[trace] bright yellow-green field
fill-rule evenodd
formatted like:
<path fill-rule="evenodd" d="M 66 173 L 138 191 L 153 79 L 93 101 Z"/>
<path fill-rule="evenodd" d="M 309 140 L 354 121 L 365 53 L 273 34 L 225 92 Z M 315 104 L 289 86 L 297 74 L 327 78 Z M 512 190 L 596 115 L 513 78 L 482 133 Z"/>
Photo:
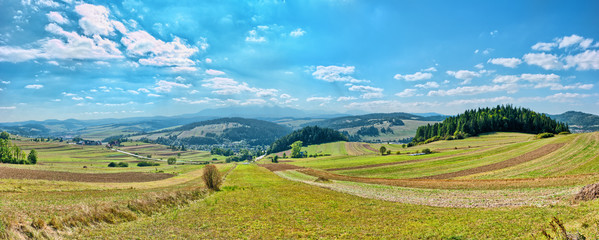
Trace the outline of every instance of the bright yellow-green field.
<path fill-rule="evenodd" d="M 123 182 L 117 183 L 0 179 L 0 238 L 19 239 L 35 238 L 100 239 L 293 239 L 300 238 L 349 239 L 542 239 L 541 230 L 548 229 L 552 216 L 561 219 L 568 233 L 580 232 L 592 240 L 599 237 L 599 200 L 574 201 L 573 197 L 583 185 L 599 182 L 599 133 L 561 135 L 545 139 L 535 139 L 534 135 L 514 133 L 493 133 L 461 140 L 443 141 L 407 148 L 397 145 L 383 144 L 393 154 L 382 156 L 376 151 L 382 144 L 338 142 L 305 147 L 309 154 L 331 154 L 323 157 L 295 159 L 280 159 L 282 163 L 271 165 L 274 172 L 262 166 L 270 161 L 267 157 L 255 163 L 234 164 L 216 164 L 223 175 L 227 174 L 221 192 L 206 191 L 202 181 L 203 165 L 180 165 L 143 168 L 134 166 L 135 158 L 106 149 L 102 146 L 79 146 L 56 143 L 36 143 L 28 141 L 14 141 L 26 149 L 35 148 L 40 154 L 40 164 L 32 166 L 4 165 L 0 167 L 90 173 L 135 172 L 153 173 L 159 171 L 174 174 L 170 178 L 147 182 Z M 133 142 L 119 148 L 125 151 L 164 159 L 177 154 L 163 146 Z M 180 162 L 195 161 L 210 161 L 214 156 L 198 151 L 181 152 Z M 109 161 L 131 161 L 129 168 L 106 168 Z M 425 148 L 432 150 L 432 154 L 411 156 Z M 288 165 L 303 168 L 278 171 L 278 167 Z"/>

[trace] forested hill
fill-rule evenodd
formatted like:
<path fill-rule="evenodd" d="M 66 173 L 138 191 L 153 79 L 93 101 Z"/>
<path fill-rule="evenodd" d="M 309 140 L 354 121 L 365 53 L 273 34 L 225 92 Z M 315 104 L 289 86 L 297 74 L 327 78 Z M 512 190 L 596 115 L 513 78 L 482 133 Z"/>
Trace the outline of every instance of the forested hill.
<path fill-rule="evenodd" d="M 558 121 L 564 122 L 568 124 L 570 128 L 573 132 L 588 132 L 599 131 L 599 116 L 591 114 L 581 112 L 573 111 L 569 111 L 558 115 L 551 115 L 550 117 Z"/>
<path fill-rule="evenodd" d="M 314 125 L 327 128 L 331 128 L 337 130 L 356 127 L 371 126 L 377 124 L 381 124 L 387 122 L 392 126 L 401 126 L 405 124 L 401 119 L 408 120 L 433 121 L 440 121 L 444 119 L 444 116 L 434 116 L 426 117 L 418 116 L 413 114 L 398 112 L 396 113 L 376 113 L 363 115 L 353 116 L 348 116 L 333 118 L 305 124 L 305 126 L 310 125 Z"/>
<path fill-rule="evenodd" d="M 419 127 L 413 140 L 414 143 L 444 139 L 452 139 L 455 137 L 466 137 L 488 132 L 513 132 L 532 133 L 536 134 L 545 132 L 552 133 L 569 132 L 568 124 L 556 121 L 544 114 L 537 113 L 531 110 L 523 108 L 516 108 L 510 105 L 505 106 L 498 106 L 494 108 L 481 108 L 474 110 L 468 110 L 462 114 L 455 116 L 446 118 L 443 122 Z"/>
<path fill-rule="evenodd" d="M 342 134 L 338 131 L 328 128 L 322 128 L 315 126 L 310 127 L 305 127 L 281 138 L 272 143 L 267 153 L 274 153 L 291 149 L 290 145 L 296 141 L 302 141 L 304 146 L 315 144 L 319 144 L 338 141 L 348 141 L 347 137 Z"/>

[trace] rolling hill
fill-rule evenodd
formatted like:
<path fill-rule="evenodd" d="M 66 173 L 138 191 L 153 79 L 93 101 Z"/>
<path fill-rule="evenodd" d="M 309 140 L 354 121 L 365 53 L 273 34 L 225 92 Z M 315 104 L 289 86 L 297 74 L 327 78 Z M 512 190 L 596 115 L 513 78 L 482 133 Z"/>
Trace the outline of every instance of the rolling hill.
<path fill-rule="evenodd" d="M 178 145 L 182 144 L 189 145 L 207 145 L 224 144 L 228 145 L 233 144 L 256 146 L 261 145 L 269 145 L 277 139 L 291 132 L 290 128 L 266 121 L 254 119 L 236 118 L 221 118 L 192 123 L 178 127 L 144 134 L 135 135 L 129 138 L 140 140 L 151 140 L 161 144 L 170 145 Z"/>
<path fill-rule="evenodd" d="M 569 111 L 564 113 L 556 115 L 550 115 L 550 117 L 558 121 L 564 122 L 569 124 L 570 130 L 574 132 L 588 132 L 599 131 L 599 116 L 591 114 L 581 112 L 573 111 Z"/>

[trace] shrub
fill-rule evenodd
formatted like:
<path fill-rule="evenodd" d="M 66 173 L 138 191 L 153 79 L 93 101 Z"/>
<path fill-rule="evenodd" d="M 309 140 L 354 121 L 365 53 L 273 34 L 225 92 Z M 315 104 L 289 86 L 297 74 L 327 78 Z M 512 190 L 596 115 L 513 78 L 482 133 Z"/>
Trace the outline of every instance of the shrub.
<path fill-rule="evenodd" d="M 139 167 L 154 166 L 160 166 L 160 164 L 158 163 L 146 161 L 142 161 L 138 163 L 137 166 Z"/>
<path fill-rule="evenodd" d="M 536 138 L 539 139 L 554 137 L 554 134 L 552 133 L 541 133 L 537 135 Z"/>
<path fill-rule="evenodd" d="M 397 151 L 396 154 L 399 155 L 400 153 L 400 151 Z"/>
<path fill-rule="evenodd" d="M 176 161 L 177 161 L 175 157 L 171 157 L 167 159 L 167 163 L 168 165 L 172 165 L 176 163 Z"/>
<path fill-rule="evenodd" d="M 565 132 L 561 132 L 557 135 L 567 135 L 572 133 L 568 132 L 564 131 Z"/>
<path fill-rule="evenodd" d="M 385 146 L 381 146 L 379 150 L 381 154 L 382 155 L 386 155 L 384 154 L 388 151 L 387 150 Z"/>
<path fill-rule="evenodd" d="M 275 155 L 272 160 L 273 163 L 278 163 L 278 155 Z"/>
<path fill-rule="evenodd" d="M 108 167 L 115 167 L 118 165 L 114 162 L 110 162 L 108 165 Z"/>
<path fill-rule="evenodd" d="M 386 153 L 388 155 L 392 154 L 391 153 L 391 150 L 387 150 Z"/>
<path fill-rule="evenodd" d="M 222 183 L 222 179 L 220 173 L 216 167 L 215 165 L 210 164 L 205 167 L 204 170 L 202 178 L 203 178 L 205 184 L 208 188 L 213 190 L 218 191 L 220 190 L 220 186 Z"/>
<path fill-rule="evenodd" d="M 116 165 L 119 167 L 128 167 L 128 163 L 124 162 L 120 162 Z"/>
<path fill-rule="evenodd" d="M 428 148 L 426 148 L 422 150 L 422 153 L 429 154 L 433 152 Z"/>

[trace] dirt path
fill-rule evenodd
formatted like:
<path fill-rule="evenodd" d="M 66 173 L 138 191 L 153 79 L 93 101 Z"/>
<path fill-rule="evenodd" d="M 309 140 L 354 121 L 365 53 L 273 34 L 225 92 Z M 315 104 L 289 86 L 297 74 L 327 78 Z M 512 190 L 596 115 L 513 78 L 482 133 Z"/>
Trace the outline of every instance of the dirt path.
<path fill-rule="evenodd" d="M 272 164 L 259 164 L 259 166 L 264 167 L 274 172 L 275 171 L 294 170 L 299 169 L 303 169 L 303 167 L 301 167 L 289 164 L 279 163 L 274 163 Z"/>
<path fill-rule="evenodd" d="M 174 176 L 172 174 L 162 173 L 125 172 L 119 173 L 80 173 L 64 172 L 40 170 L 20 169 L 0 166 L 0 179 L 35 179 L 55 181 L 89 182 L 125 183 L 130 182 L 144 182 L 155 181 L 169 178 Z"/>
<path fill-rule="evenodd" d="M 531 151 L 519 156 L 500 162 L 482 166 L 449 173 L 442 174 L 423 177 L 419 179 L 446 179 L 464 176 L 492 171 L 501 169 L 513 166 L 533 160 L 542 157 L 555 151 L 565 145 L 565 143 L 557 143 L 555 144 L 548 144 L 535 150 Z"/>
<path fill-rule="evenodd" d="M 420 188 L 443 189 L 503 189 L 526 188 L 551 187 L 560 186 L 570 186 L 594 183 L 599 180 L 599 174 L 588 174 L 561 176 L 556 177 L 536 178 L 510 179 L 469 180 L 453 179 L 396 179 L 374 178 L 357 177 L 342 175 L 324 171 L 317 170 L 309 168 L 304 168 L 295 170 L 315 177 L 322 177 L 327 179 L 356 182 L 378 184 L 394 186 Z"/>

